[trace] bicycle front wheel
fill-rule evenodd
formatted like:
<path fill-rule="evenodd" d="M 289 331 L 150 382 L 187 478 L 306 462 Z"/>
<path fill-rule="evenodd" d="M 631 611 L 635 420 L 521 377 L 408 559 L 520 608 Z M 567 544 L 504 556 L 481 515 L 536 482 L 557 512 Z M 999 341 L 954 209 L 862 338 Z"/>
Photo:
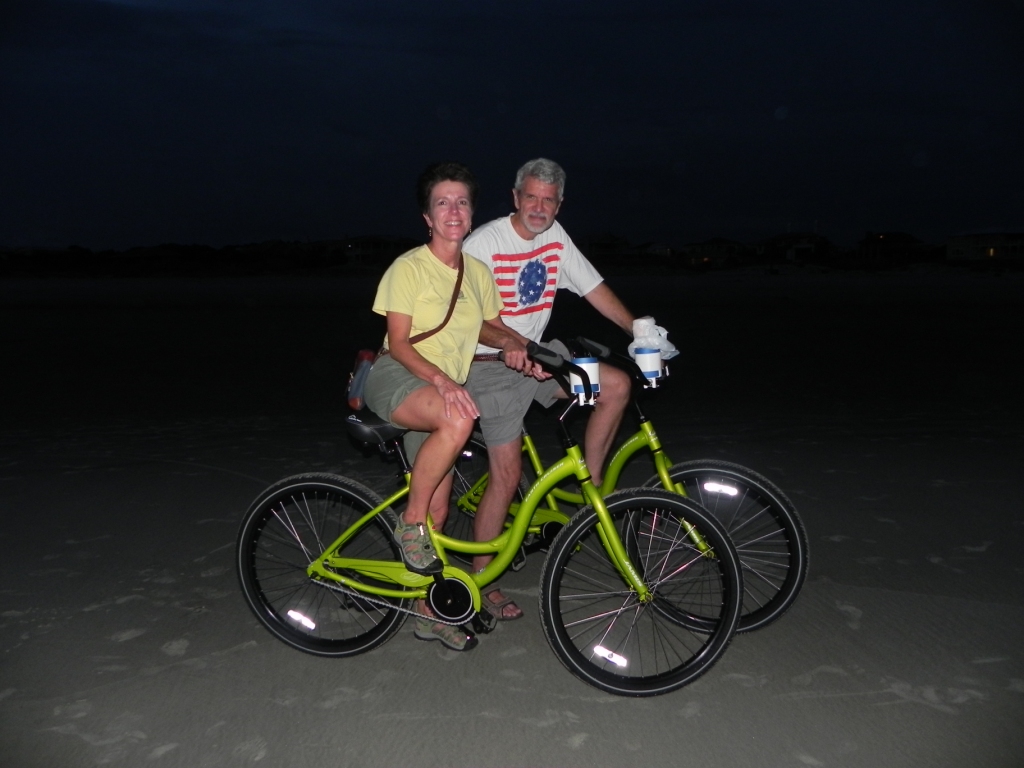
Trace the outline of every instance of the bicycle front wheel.
<path fill-rule="evenodd" d="M 686 685 L 705 673 L 724 653 L 739 621 L 742 591 L 738 557 L 721 523 L 691 500 L 663 490 L 643 488 L 616 492 L 605 499 L 612 521 L 636 569 L 654 596 L 649 603 L 641 603 L 611 560 L 601 540 L 601 524 L 595 510 L 589 506 L 580 511 L 557 536 L 550 549 L 541 577 L 540 600 L 542 627 L 554 652 L 571 673 L 594 687 L 616 695 L 648 696 L 666 693 Z M 688 532 L 693 526 L 700 549 Z"/>
<path fill-rule="evenodd" d="M 250 608 L 264 627 L 289 646 L 318 656 L 344 657 L 366 652 L 384 643 L 402 626 L 407 614 L 397 608 L 409 601 L 375 601 L 337 591 L 308 577 L 306 567 L 363 515 L 382 503 L 373 491 L 353 481 L 327 474 L 306 474 L 284 479 L 264 491 L 252 504 L 241 525 L 236 550 L 236 563 L 241 589 Z M 387 509 L 368 520 L 343 548 L 345 556 L 394 561 L 402 559 L 393 535 L 397 521 L 393 512 Z M 355 572 L 344 574 L 373 584 Z"/>
<path fill-rule="evenodd" d="M 726 528 L 739 554 L 744 584 L 743 611 L 737 632 L 745 632 L 764 627 L 777 619 L 792 605 L 804 582 L 808 566 L 808 546 L 803 525 L 793 505 L 781 490 L 770 481 L 752 470 L 736 464 L 713 460 L 697 460 L 674 465 L 668 470 L 673 482 L 682 485 L 686 495 L 711 512 Z M 656 474 L 644 484 L 650 487 L 661 486 L 661 479 Z"/>

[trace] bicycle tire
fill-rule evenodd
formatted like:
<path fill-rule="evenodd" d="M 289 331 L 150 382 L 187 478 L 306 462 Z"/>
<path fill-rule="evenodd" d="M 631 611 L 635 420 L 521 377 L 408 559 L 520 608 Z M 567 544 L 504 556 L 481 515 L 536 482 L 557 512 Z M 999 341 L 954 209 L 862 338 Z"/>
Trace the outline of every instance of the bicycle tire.
<path fill-rule="evenodd" d="M 733 463 L 715 460 L 696 460 L 673 465 L 668 471 L 674 482 L 683 485 L 687 495 L 710 512 L 725 525 L 740 557 L 744 588 L 744 606 L 737 632 L 743 633 L 763 628 L 780 618 L 794 602 L 806 578 L 809 556 L 806 534 L 803 524 L 793 504 L 780 489 L 769 480 L 751 469 Z M 662 487 L 661 479 L 656 475 L 645 482 L 646 487 Z"/>
<path fill-rule="evenodd" d="M 236 552 L 237 573 L 245 600 L 261 624 L 281 641 L 298 650 L 318 656 L 343 657 L 364 653 L 386 642 L 404 623 L 407 613 L 336 591 L 309 578 L 306 571 L 309 563 L 359 518 L 382 502 L 372 490 L 352 480 L 328 474 L 316 473 L 288 477 L 269 487 L 252 503 L 239 529 Z M 367 522 L 344 547 L 344 553 L 363 558 L 402 560 L 393 535 L 398 518 L 387 508 Z M 391 600 L 396 607 L 410 602 Z"/>
<path fill-rule="evenodd" d="M 456 459 L 449 512 L 443 531 L 447 535 L 460 540 L 473 541 L 473 521 L 475 517 L 475 505 L 479 500 L 479 494 L 472 500 L 473 508 L 459 502 L 489 470 L 489 458 L 485 441 L 481 433 L 475 431 Z M 514 499 L 521 502 L 530 488 L 525 473 L 521 473 Z M 472 560 L 472 555 L 449 551 L 449 556 L 467 563 Z"/>
<path fill-rule="evenodd" d="M 598 536 L 599 518 L 589 505 L 576 514 L 555 538 L 543 567 L 540 590 L 540 611 L 544 634 L 559 660 L 577 678 L 608 693 L 629 696 L 655 696 L 675 690 L 702 676 L 725 652 L 738 623 L 743 599 L 738 557 L 722 524 L 691 500 L 661 489 L 640 488 L 615 492 L 604 500 L 628 551 L 634 552 L 636 567 L 655 596 L 651 602 L 642 605 L 609 558 Z M 684 531 L 683 520 L 697 528 L 710 551 L 701 554 Z"/>

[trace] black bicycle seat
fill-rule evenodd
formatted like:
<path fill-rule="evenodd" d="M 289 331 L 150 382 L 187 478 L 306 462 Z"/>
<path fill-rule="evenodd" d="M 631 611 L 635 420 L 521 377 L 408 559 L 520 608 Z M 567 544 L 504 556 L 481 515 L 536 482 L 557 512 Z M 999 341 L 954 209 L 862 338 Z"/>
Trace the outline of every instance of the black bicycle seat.
<path fill-rule="evenodd" d="M 356 439 L 365 443 L 375 443 L 382 447 L 401 436 L 409 430 L 394 425 L 382 419 L 365 407 L 357 413 L 349 415 L 345 421 L 346 427 L 351 435 Z"/>

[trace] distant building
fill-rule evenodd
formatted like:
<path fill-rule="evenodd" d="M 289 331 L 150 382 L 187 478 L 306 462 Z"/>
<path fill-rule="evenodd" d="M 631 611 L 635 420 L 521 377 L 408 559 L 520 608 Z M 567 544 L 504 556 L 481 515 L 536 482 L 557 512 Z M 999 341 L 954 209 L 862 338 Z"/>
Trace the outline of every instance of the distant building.
<path fill-rule="evenodd" d="M 895 266 L 936 260 L 937 252 L 936 248 L 907 233 L 899 232 L 868 232 L 858 245 L 857 252 L 858 261 L 864 266 L 879 267 Z"/>
<path fill-rule="evenodd" d="M 408 238 L 373 236 L 362 236 L 348 238 L 336 244 L 333 252 L 336 258 L 344 259 L 340 263 L 349 268 L 362 269 L 385 269 L 398 256 L 422 244 L 421 242 Z"/>
<path fill-rule="evenodd" d="M 629 264 L 629 255 L 632 249 L 627 239 L 611 233 L 605 233 L 596 235 L 587 236 L 575 241 L 582 253 L 601 271 L 614 271 L 624 267 Z"/>
<path fill-rule="evenodd" d="M 1024 261 L 1024 233 L 992 232 L 962 235 L 951 238 L 948 243 L 946 257 L 948 261 L 955 262 L 1001 261 Z"/>
<path fill-rule="evenodd" d="M 753 251 L 750 247 L 738 241 L 717 237 L 705 241 L 684 245 L 680 250 L 683 262 L 689 267 L 701 269 L 718 269 L 736 267 L 748 262 Z"/>
<path fill-rule="evenodd" d="M 797 264 L 826 264 L 835 260 L 838 250 L 835 245 L 825 237 L 816 233 L 804 232 L 782 233 L 754 245 L 753 250 L 755 258 L 759 263 L 778 264 L 788 263 Z"/>

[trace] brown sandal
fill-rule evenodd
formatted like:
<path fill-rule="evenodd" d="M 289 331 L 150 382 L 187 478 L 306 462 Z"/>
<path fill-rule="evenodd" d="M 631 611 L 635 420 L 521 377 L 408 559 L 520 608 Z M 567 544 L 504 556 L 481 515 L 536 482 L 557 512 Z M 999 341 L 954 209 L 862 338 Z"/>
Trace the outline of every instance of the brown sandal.
<path fill-rule="evenodd" d="M 481 591 L 482 600 L 482 607 L 498 621 L 513 621 L 523 618 L 524 614 L 522 610 L 510 597 L 504 596 L 499 600 L 492 600 L 490 596 L 500 591 L 499 584 L 493 583 Z M 510 616 L 506 614 L 505 608 L 510 606 L 518 610 L 518 615 L 514 615 Z"/>

